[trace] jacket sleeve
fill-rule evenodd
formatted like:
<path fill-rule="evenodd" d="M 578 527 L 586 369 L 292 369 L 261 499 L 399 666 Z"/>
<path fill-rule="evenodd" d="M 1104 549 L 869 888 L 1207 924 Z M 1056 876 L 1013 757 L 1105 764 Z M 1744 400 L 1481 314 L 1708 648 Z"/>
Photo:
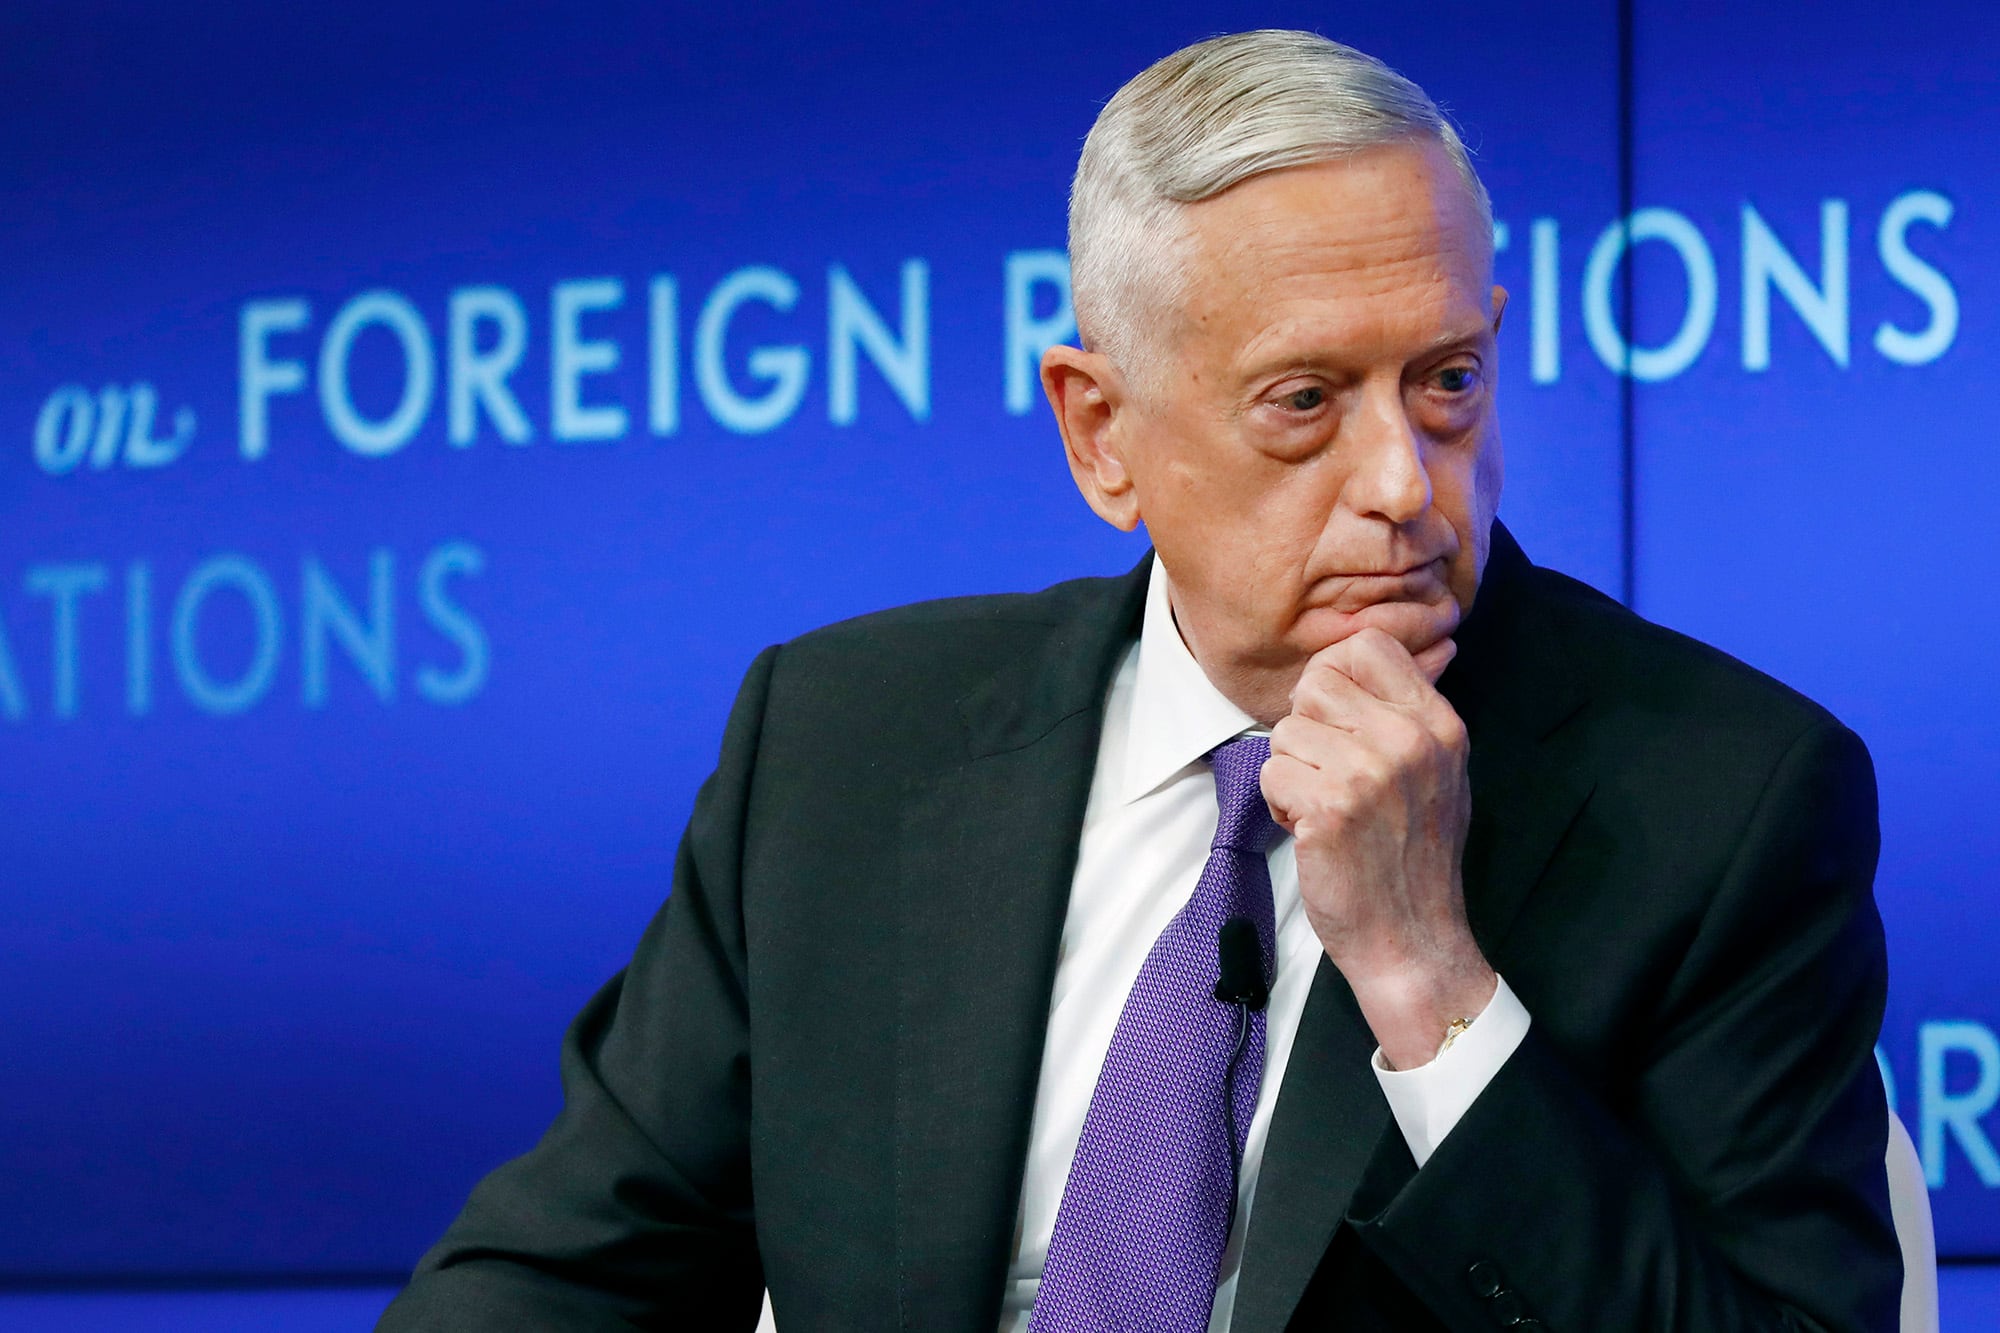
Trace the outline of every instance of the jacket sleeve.
<path fill-rule="evenodd" d="M 1534 1028 L 1419 1172 L 1397 1134 L 1385 1135 L 1348 1212 L 1359 1238 L 1453 1329 L 1664 1330 L 1814 1330 L 1839 1333 L 1896 1329 L 1902 1267 L 1890 1216 L 1884 1160 L 1889 1115 L 1873 1053 L 1883 1010 L 1887 964 L 1871 887 L 1878 845 L 1874 776 L 1864 746 L 1846 729 L 1825 721 L 1799 736 L 1775 767 L 1695 935 L 1671 972 L 1660 1023 L 1633 1035 L 1631 1103 L 1613 1106 L 1575 1071 L 1547 1034 Z"/>
<path fill-rule="evenodd" d="M 670 897 L 644 934 L 628 967 L 589 1002 L 567 1032 L 562 1053 L 564 1106 L 536 1148 L 485 1177 L 378 1327 L 393 1332 L 494 1329 L 581 1330 L 665 1327 L 751 1330 L 757 1322 L 763 1283 L 753 1227 L 749 1165 L 749 1039 L 739 870 L 751 779 L 776 648 L 754 662 L 733 708 L 717 768 L 699 792 L 678 852 Z"/>

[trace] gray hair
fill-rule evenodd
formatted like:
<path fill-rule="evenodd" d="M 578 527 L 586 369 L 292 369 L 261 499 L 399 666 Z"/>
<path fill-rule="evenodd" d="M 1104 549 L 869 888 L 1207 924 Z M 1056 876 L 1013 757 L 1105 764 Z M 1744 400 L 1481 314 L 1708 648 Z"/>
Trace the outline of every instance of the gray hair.
<path fill-rule="evenodd" d="M 1107 354 L 1129 374 L 1144 373 L 1146 357 L 1135 345 L 1137 332 L 1158 318 L 1147 304 L 1175 300 L 1185 279 L 1181 210 L 1263 172 L 1338 159 L 1381 145 L 1427 139 L 1440 144 L 1463 177 L 1490 238 L 1492 205 L 1458 133 L 1423 89 L 1378 59 L 1311 32 L 1261 30 L 1211 38 L 1170 54 L 1127 82 L 1103 108 L 1085 142 L 1071 189 L 1068 235 L 1074 308 L 1083 344 Z"/>

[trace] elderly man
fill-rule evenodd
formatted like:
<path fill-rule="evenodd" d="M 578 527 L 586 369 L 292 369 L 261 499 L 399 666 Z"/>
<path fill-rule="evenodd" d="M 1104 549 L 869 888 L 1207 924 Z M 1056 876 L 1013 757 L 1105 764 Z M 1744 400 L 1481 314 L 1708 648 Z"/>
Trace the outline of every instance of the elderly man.
<path fill-rule="evenodd" d="M 578 1017 L 563 1054 L 567 1105 L 539 1147 L 486 1180 L 385 1320 L 386 1328 L 749 1327 L 766 1285 L 785 1329 L 1021 1330 L 1874 1329 L 1893 1327 L 1900 1272 L 1882 1168 L 1886 1115 L 1871 1053 L 1883 999 L 1872 776 L 1860 742 L 1811 702 L 1528 561 L 1495 518 L 1502 469 L 1493 390 L 1504 293 L 1491 285 L 1490 207 L 1459 140 L 1422 91 L 1367 56 L 1305 33 L 1258 32 L 1199 43 L 1144 72 L 1108 103 L 1082 152 L 1070 231 L 1082 348 L 1053 348 L 1042 372 L 1079 489 L 1105 521 L 1148 528 L 1156 553 L 1125 578 L 903 609 L 826 629 L 768 651 L 753 665 L 685 837 L 670 898 L 625 972 Z"/>

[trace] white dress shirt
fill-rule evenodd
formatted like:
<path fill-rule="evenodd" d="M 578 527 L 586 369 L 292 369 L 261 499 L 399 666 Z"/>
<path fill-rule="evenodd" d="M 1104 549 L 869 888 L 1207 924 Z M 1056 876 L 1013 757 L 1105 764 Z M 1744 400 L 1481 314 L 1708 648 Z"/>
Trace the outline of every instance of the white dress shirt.
<path fill-rule="evenodd" d="M 1185 646 L 1174 623 L 1165 568 L 1154 561 L 1141 636 L 1122 661 L 1111 684 L 1061 943 L 1000 1329 L 1004 1333 L 1025 1333 L 1085 1114 L 1126 998 L 1157 936 L 1192 895 L 1219 821 L 1213 775 L 1203 758 L 1212 748 L 1260 725 L 1215 689 Z M 1267 1010 L 1265 1067 L 1241 1165 L 1239 1206 L 1221 1266 L 1209 1333 L 1229 1330 L 1243 1241 L 1250 1221 L 1264 1144 L 1310 985 L 1323 952 L 1300 901 L 1293 839 L 1284 835 L 1268 854 L 1277 928 L 1275 977 Z M 1433 1062 L 1409 1071 L 1388 1071 L 1377 1049 L 1372 1064 L 1392 1113 L 1420 1168 L 1519 1044 L 1530 1018 L 1503 980 L 1473 1026 Z"/>

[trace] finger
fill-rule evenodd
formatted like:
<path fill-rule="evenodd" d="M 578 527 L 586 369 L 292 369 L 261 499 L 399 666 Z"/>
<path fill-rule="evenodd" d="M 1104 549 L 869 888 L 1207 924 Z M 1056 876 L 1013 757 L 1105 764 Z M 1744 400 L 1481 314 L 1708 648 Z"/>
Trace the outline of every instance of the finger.
<path fill-rule="evenodd" d="M 1454 639 L 1446 638 L 1425 648 L 1414 656 L 1415 665 L 1428 682 L 1434 687 L 1447 667 L 1457 654 L 1457 646 Z"/>
<path fill-rule="evenodd" d="M 1425 703 L 1433 693 L 1433 687 L 1408 650 L 1399 641 L 1380 629 L 1370 627 L 1332 645 L 1315 657 L 1348 677 L 1374 697 L 1386 702 L 1415 706 Z"/>
<path fill-rule="evenodd" d="M 1321 771 L 1340 768 L 1352 763 L 1365 747 L 1359 732 L 1294 712 L 1278 722 L 1271 732 L 1271 750 L 1273 754 L 1294 758 L 1313 769 Z"/>
<path fill-rule="evenodd" d="M 1309 661 L 1291 695 L 1292 714 L 1346 730 L 1355 731 L 1363 726 L 1369 713 L 1384 707 L 1384 702 L 1371 694 L 1350 676 L 1327 660 L 1324 651 Z"/>
<path fill-rule="evenodd" d="M 1443 741 L 1426 718 L 1375 700 L 1357 728 L 1349 729 L 1325 724 L 1295 713 L 1280 721 L 1272 731 L 1272 752 L 1294 758 L 1328 779 L 1346 782 L 1358 780 L 1367 786 L 1379 786 L 1391 781 L 1395 774 L 1424 766 Z"/>
<path fill-rule="evenodd" d="M 1317 777 L 1316 771 L 1294 756 L 1274 752 L 1260 770 L 1260 785 L 1273 819 L 1289 833 L 1295 833 L 1298 813 L 1306 809 Z"/>

